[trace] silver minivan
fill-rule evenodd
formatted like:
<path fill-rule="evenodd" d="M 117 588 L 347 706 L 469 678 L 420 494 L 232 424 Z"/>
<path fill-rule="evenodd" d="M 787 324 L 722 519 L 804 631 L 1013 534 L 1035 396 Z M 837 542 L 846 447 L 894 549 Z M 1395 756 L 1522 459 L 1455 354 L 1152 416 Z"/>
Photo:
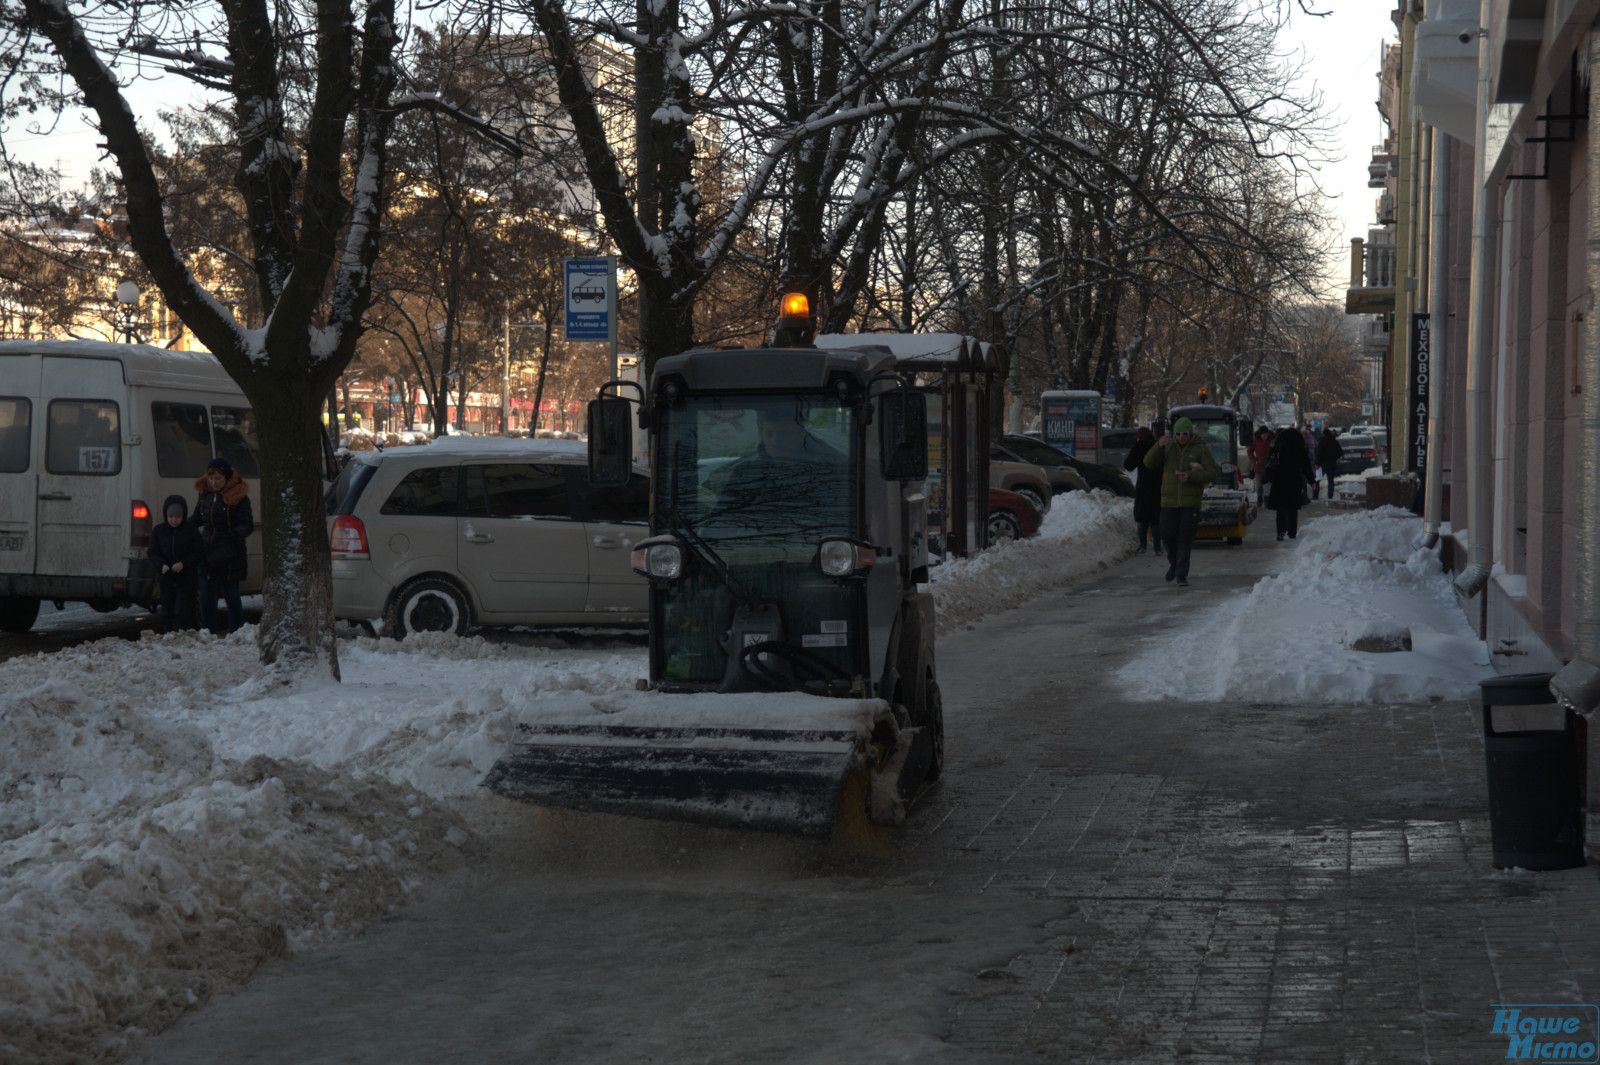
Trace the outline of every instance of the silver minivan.
<path fill-rule="evenodd" d="M 621 488 L 594 488 L 587 483 L 586 446 L 578 441 L 449 436 L 427 445 L 357 453 L 332 485 L 327 497 L 335 617 L 377 624 L 394 637 L 426 631 L 463 633 L 474 625 L 645 626 L 648 619 L 647 584 L 631 567 L 631 547 L 648 536 L 649 480 L 642 468 Z"/>

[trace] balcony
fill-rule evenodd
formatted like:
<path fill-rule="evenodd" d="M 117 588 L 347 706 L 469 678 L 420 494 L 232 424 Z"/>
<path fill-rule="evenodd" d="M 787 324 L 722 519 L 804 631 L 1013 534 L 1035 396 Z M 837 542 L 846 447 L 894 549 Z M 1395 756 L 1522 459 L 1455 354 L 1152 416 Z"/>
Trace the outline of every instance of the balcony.
<path fill-rule="evenodd" d="M 1369 188 L 1385 188 L 1389 177 L 1391 165 L 1391 156 L 1385 145 L 1374 146 L 1369 164 Z"/>
<path fill-rule="evenodd" d="M 1385 314 L 1393 311 L 1395 306 L 1396 247 L 1391 243 L 1368 242 L 1358 238 L 1351 240 L 1350 283 L 1346 296 L 1346 314 Z"/>
<path fill-rule="evenodd" d="M 1377 222 L 1381 225 L 1392 225 L 1396 223 L 1395 212 L 1396 197 L 1387 187 L 1377 200 L 1375 206 Z"/>

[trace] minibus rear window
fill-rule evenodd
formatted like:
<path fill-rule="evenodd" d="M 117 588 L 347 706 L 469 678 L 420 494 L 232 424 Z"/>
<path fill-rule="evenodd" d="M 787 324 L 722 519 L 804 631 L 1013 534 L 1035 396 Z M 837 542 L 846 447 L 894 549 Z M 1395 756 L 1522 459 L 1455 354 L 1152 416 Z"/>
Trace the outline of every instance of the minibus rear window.
<path fill-rule="evenodd" d="M 216 454 L 227 459 L 242 477 L 256 477 L 260 475 L 258 458 L 259 444 L 256 420 L 252 409 L 212 406 L 211 412 Z"/>
<path fill-rule="evenodd" d="M 48 409 L 46 449 L 46 468 L 49 473 L 59 475 L 109 476 L 119 474 L 121 469 L 120 410 L 115 401 L 84 399 L 51 400 Z"/>
<path fill-rule="evenodd" d="M 50 400 L 50 418 L 45 425 L 45 470 L 83 477 L 113 477 L 122 471 L 122 410 L 111 400 Z"/>
<path fill-rule="evenodd" d="M 30 455 L 31 401 L 24 397 L 0 397 L 0 473 L 25 473 L 29 467 Z"/>
<path fill-rule="evenodd" d="M 201 405 L 163 402 L 153 402 L 151 406 L 152 420 L 156 445 L 158 474 L 166 478 L 181 478 L 198 477 L 203 475 L 212 456 L 209 427 L 205 407 Z"/>

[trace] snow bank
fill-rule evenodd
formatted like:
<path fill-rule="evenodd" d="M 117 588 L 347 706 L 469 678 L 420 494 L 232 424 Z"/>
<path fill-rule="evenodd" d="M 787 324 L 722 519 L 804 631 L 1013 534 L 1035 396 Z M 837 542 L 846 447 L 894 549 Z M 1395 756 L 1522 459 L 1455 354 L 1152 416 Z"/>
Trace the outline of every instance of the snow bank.
<path fill-rule="evenodd" d="M 939 634 L 952 632 L 983 617 L 1019 606 L 1038 594 L 1093 574 L 1132 554 L 1136 545 L 1131 500 L 1102 491 L 1078 492 L 1057 496 L 1036 537 L 995 546 L 970 558 L 947 561 L 931 571 L 931 588 L 936 600 Z"/>
<path fill-rule="evenodd" d="M 0 852 L 0 1064 L 112 1060 L 142 1031 L 158 1030 L 199 1001 L 240 984 L 263 959 L 352 933 L 402 903 L 410 890 L 470 839 L 456 811 L 505 745 L 519 712 L 548 692 L 607 692 L 631 686 L 644 669 L 644 654 L 604 655 L 496 647 L 480 639 L 354 640 L 340 649 L 345 682 L 264 698 L 254 694 L 258 669 L 252 629 L 223 641 L 199 634 L 149 635 L 138 643 L 116 639 L 0 664 Z"/>
<path fill-rule="evenodd" d="M 1435 550 L 1413 550 L 1409 544 L 1417 529 L 1416 517 L 1395 507 L 1326 517 L 1304 526 L 1290 562 L 1280 575 L 1261 579 L 1249 593 L 1196 613 L 1192 620 L 1154 639 L 1116 674 L 1129 696 L 1141 700 L 1260 702 L 1297 705 L 1419 701 L 1468 698 L 1480 680 L 1493 674 L 1487 648 L 1468 627 Z M 1355 649 L 1356 641 L 1382 642 L 1403 632 L 1410 634 L 1411 650 L 1380 653 Z"/>

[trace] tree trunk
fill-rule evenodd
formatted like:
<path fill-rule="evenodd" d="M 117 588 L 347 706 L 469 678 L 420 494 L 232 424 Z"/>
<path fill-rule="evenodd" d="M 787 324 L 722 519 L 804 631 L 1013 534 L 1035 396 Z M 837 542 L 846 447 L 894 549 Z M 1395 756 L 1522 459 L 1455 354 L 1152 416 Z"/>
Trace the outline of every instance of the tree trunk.
<path fill-rule="evenodd" d="M 640 347 L 646 375 L 653 371 L 656 362 L 661 358 L 680 353 L 692 347 L 694 343 L 693 297 L 683 297 L 677 291 L 672 278 L 642 276 L 640 288 Z"/>
<path fill-rule="evenodd" d="M 307 390 L 302 376 L 287 381 L 263 372 L 245 387 L 260 428 L 262 484 L 275 487 L 257 502 L 258 532 L 262 539 L 264 573 L 272 576 L 258 636 L 261 661 L 283 676 L 314 673 L 317 660 L 325 661 L 335 680 L 339 675 L 332 607 L 330 553 L 320 474 L 322 459 L 319 422 L 321 388 Z"/>
<path fill-rule="evenodd" d="M 536 435 L 542 420 L 542 402 L 552 345 L 551 330 L 547 327 L 544 332 L 544 337 L 542 345 L 533 406 L 533 419 L 530 435 Z"/>

